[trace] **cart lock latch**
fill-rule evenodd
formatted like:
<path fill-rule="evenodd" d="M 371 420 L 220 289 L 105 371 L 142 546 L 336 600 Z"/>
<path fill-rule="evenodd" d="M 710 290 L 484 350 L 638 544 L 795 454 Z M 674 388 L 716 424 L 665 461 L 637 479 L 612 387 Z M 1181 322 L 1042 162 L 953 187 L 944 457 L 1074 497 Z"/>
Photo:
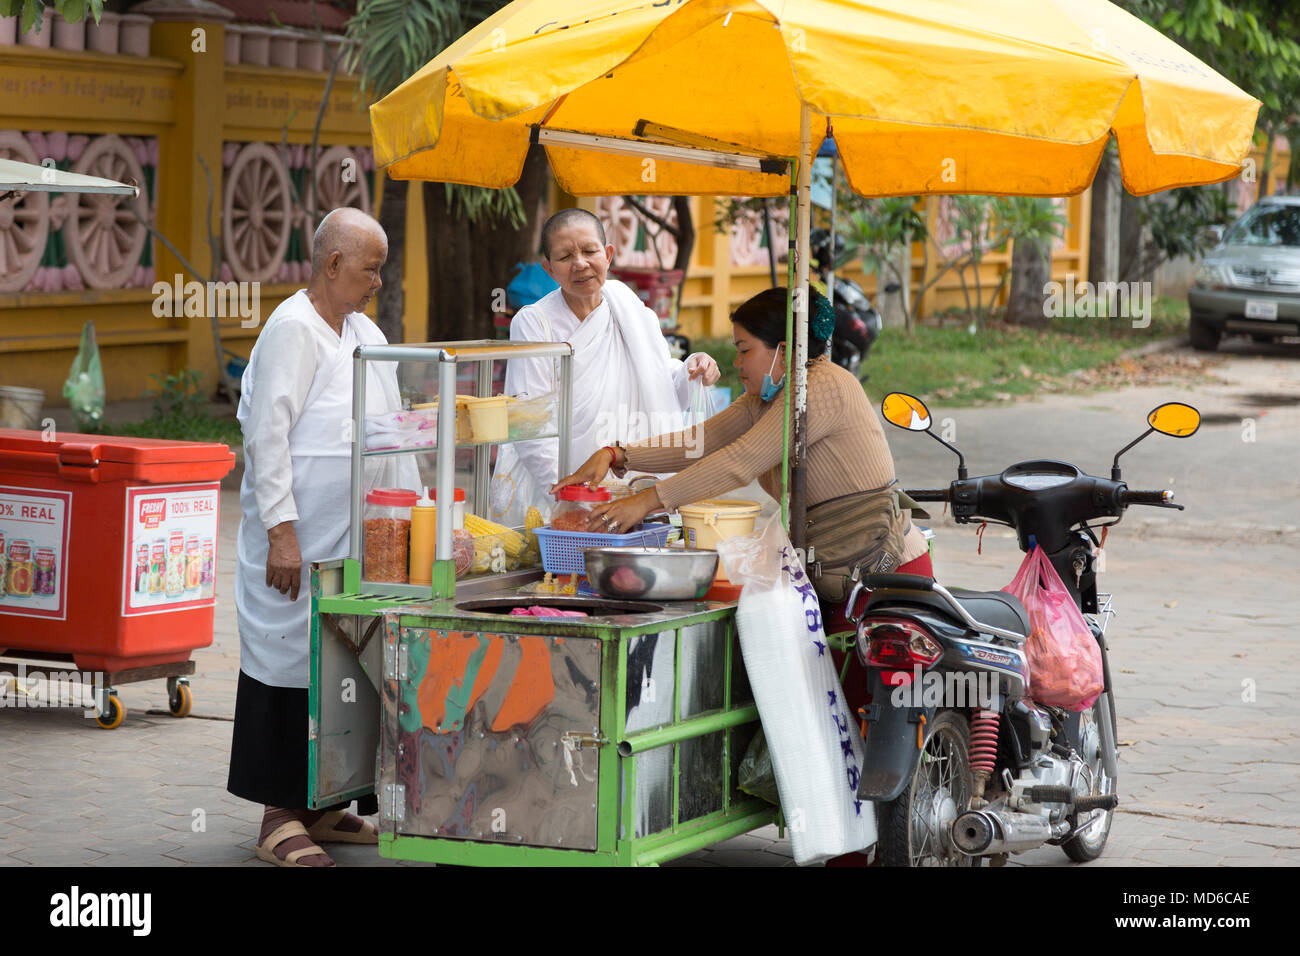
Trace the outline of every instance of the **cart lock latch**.
<path fill-rule="evenodd" d="M 567 732 L 562 735 L 562 742 L 566 749 L 574 750 L 597 749 L 608 744 L 608 739 L 593 733 Z"/>

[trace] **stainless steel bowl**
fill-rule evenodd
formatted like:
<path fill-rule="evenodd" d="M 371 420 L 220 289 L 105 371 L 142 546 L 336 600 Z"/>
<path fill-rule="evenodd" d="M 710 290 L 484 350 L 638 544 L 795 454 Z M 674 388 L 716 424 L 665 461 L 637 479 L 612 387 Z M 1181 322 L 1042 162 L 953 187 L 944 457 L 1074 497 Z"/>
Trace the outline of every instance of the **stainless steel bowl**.
<path fill-rule="evenodd" d="M 589 582 L 596 592 L 607 598 L 665 600 L 699 600 L 709 590 L 717 570 L 719 556 L 715 550 L 663 547 L 655 548 L 617 547 L 588 549 L 584 555 Z"/>

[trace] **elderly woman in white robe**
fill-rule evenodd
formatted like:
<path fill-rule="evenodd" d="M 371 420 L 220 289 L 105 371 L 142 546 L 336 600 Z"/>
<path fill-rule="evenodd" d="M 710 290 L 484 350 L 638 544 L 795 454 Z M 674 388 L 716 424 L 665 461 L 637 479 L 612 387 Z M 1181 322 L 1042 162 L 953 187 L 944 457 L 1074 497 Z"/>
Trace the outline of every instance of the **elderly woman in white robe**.
<path fill-rule="evenodd" d="M 376 221 L 357 209 L 341 208 L 326 215 L 315 234 L 310 284 L 277 306 L 261 331 L 242 380 L 238 418 L 244 434 L 245 470 L 240 493 L 242 516 L 238 534 L 235 596 L 241 651 L 228 791 L 266 806 L 256 851 L 259 858 L 283 866 L 333 866 L 331 858 L 315 844 L 323 842 L 377 843 L 375 827 L 337 807 L 325 812 L 307 810 L 308 656 L 310 603 L 305 579 L 310 562 L 346 557 L 348 551 L 353 352 L 358 345 L 385 344 L 385 337 L 362 312 L 381 285 L 379 271 L 387 256 L 387 239 Z M 401 408 L 393 367 L 368 366 L 367 412 L 377 414 Z M 404 459 L 407 474 L 369 472 L 366 479 L 415 488 L 419 481 L 411 459 Z"/>
<path fill-rule="evenodd" d="M 684 362 L 672 359 L 657 317 L 626 284 L 607 276 L 613 250 L 596 215 L 577 208 L 562 210 L 544 224 L 541 238 L 543 267 L 560 287 L 517 313 L 512 320 L 510 338 L 518 341 L 569 342 L 574 348 L 570 464 L 582 462 L 604 445 L 633 441 L 682 429 L 692 378 L 713 386 L 721 375 L 715 361 L 705 353 L 694 353 Z M 504 446 L 499 455 L 491 489 L 490 516 L 506 525 L 521 525 L 529 506 L 537 506 L 547 513 L 554 503 L 547 492 L 558 479 L 558 439 L 547 439 Z M 559 389 L 558 360 L 522 359 L 508 363 L 505 386 L 506 394 L 536 397 Z"/>

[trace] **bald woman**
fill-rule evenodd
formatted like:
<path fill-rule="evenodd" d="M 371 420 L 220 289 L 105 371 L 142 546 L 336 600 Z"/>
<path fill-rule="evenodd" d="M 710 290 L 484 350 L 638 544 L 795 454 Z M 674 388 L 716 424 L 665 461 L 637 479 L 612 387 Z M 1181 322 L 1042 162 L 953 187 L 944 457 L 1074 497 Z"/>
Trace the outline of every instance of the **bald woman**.
<path fill-rule="evenodd" d="M 235 596 L 241 653 L 228 791 L 265 807 L 256 853 L 260 859 L 282 866 L 333 866 L 333 860 L 316 844 L 324 842 L 378 843 L 375 827 L 337 806 L 327 811 L 307 811 L 308 665 L 310 601 L 306 586 L 310 563 L 347 557 L 349 532 L 350 430 L 354 349 L 358 346 L 387 344 L 382 332 L 362 313 L 381 286 L 380 272 L 389 248 L 380 224 L 359 209 L 339 208 L 326 215 L 315 232 L 310 283 L 276 308 L 258 337 L 242 380 L 238 418 L 244 434 L 245 469 L 240 492 L 241 516 Z M 379 414 L 401 408 L 393 368 L 371 366 L 367 370 L 367 414 Z M 418 480 L 411 459 L 367 468 L 367 485 L 383 480 L 395 486 L 416 487 Z M 376 812 L 372 796 L 361 807 L 362 814 Z"/>

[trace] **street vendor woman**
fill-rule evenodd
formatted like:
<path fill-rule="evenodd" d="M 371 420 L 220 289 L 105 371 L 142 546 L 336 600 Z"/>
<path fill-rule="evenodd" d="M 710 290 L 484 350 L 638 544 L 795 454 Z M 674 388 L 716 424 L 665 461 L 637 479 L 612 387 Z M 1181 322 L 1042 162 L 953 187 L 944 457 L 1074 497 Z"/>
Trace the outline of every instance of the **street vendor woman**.
<path fill-rule="evenodd" d="M 245 469 L 240 492 L 242 516 L 238 533 L 235 596 L 241 651 L 228 789 L 237 796 L 265 805 L 256 851 L 259 858 L 283 866 L 333 866 L 318 842 L 378 843 L 376 827 L 336 806 L 326 811 L 307 811 L 308 657 L 310 604 L 307 579 L 310 562 L 347 557 L 348 545 L 350 476 L 353 353 L 358 345 L 386 345 L 385 337 L 363 311 L 381 285 L 379 272 L 387 256 L 387 238 L 378 223 L 360 210 L 340 207 L 325 216 L 314 234 L 310 283 L 275 308 L 258 337 L 242 380 L 238 417 L 244 435 Z M 401 408 L 393 368 L 373 365 L 368 368 L 367 412 L 375 415 Z M 385 478 L 398 486 L 417 487 L 418 475 L 401 482 L 395 468 L 387 475 L 369 469 L 367 483 Z M 374 797 L 359 802 L 360 813 L 376 813 Z"/>
<path fill-rule="evenodd" d="M 835 320 L 826 298 L 812 290 L 807 372 L 807 541 L 822 568 L 811 575 L 824 602 L 834 605 L 846 599 L 850 568 L 931 575 L 926 540 L 898 504 L 894 466 L 879 418 L 855 376 L 831 362 L 825 352 Z M 755 480 L 773 497 L 780 496 L 784 432 L 784 403 L 777 400 L 786 382 L 786 289 L 768 289 L 745 302 L 732 316 L 736 363 L 744 394 L 721 413 L 685 432 L 625 444 L 613 443 L 593 453 L 577 471 L 556 483 L 553 492 L 569 484 L 601 481 L 609 470 L 635 469 L 655 473 L 675 473 L 639 493 L 592 509 L 588 527 L 594 531 L 624 532 L 652 512 L 722 495 Z"/>
<path fill-rule="evenodd" d="M 542 266 L 560 287 L 517 313 L 511 323 L 510 339 L 518 341 L 568 342 L 573 346 L 573 366 L 570 462 L 582 461 L 605 444 L 642 438 L 682 428 L 691 378 L 712 386 L 720 375 L 716 362 L 705 353 L 694 353 L 684 362 L 672 359 L 657 317 L 626 284 L 607 276 L 613 252 L 598 216 L 573 207 L 550 216 L 541 231 Z M 558 478 L 558 439 L 546 439 L 506 445 L 500 452 L 491 487 L 491 516 L 505 525 L 521 525 L 530 505 L 548 512 L 553 502 L 546 493 Z M 558 362 L 550 359 L 519 359 L 508 362 L 505 386 L 506 394 L 537 396 L 558 391 Z"/>
<path fill-rule="evenodd" d="M 820 599 L 826 633 L 850 629 L 843 616 L 854 566 L 862 573 L 891 571 L 933 577 L 927 544 L 896 495 L 895 469 L 880 420 L 855 376 L 831 362 L 825 353 L 834 324 L 833 308 L 821 294 L 811 291 L 807 388 L 806 545 L 814 551 L 810 575 Z M 732 316 L 737 368 L 745 393 L 725 410 L 684 434 L 662 436 L 625 445 L 615 444 L 594 452 L 576 472 L 556 483 L 553 492 L 568 484 L 600 481 L 611 468 L 673 474 L 640 493 L 592 509 L 588 528 L 600 532 L 624 532 L 652 512 L 722 495 L 755 480 L 773 497 L 780 495 L 784 437 L 782 389 L 786 382 L 786 289 L 773 287 L 746 301 Z M 853 654 L 843 688 L 852 713 L 866 702 L 866 674 Z M 834 859 L 827 865 L 862 865 L 867 857 L 856 852 Z"/>

